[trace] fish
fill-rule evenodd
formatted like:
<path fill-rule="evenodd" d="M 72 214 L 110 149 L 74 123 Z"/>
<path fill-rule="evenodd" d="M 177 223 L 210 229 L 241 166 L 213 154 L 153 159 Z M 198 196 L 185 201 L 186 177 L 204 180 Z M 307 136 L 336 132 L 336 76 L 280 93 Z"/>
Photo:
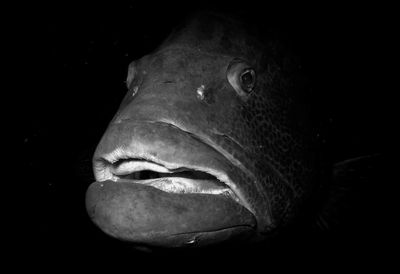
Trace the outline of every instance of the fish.
<path fill-rule="evenodd" d="M 117 112 L 110 122 L 93 155 L 93 168 L 95 180 L 86 191 L 86 208 L 88 215 L 97 227 L 112 237 L 138 246 L 169 247 L 207 246 L 229 242 L 260 242 L 292 222 L 318 185 L 318 164 L 312 136 L 313 132 L 303 99 L 304 87 L 299 78 L 300 69 L 288 55 L 283 54 L 277 42 L 261 35 L 237 18 L 214 12 L 196 14 L 176 29 L 152 52 L 129 64 L 126 82 L 127 92 Z"/>

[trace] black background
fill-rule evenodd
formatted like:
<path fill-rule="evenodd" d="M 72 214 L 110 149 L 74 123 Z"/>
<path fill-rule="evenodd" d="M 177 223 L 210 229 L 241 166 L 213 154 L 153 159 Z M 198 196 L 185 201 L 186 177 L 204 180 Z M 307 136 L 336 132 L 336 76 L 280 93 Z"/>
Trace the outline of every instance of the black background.
<path fill-rule="evenodd" d="M 34 258 L 34 264 L 45 266 L 53 262 L 71 266 L 79 262 L 99 267 L 104 264 L 158 267 L 167 266 L 191 270 L 216 264 L 223 269 L 241 267 L 246 271 L 251 266 L 260 265 L 266 268 L 295 268 L 299 266 L 320 269 L 382 265 L 381 260 L 386 249 L 384 222 L 376 220 L 381 213 L 376 207 L 380 199 L 375 192 L 376 181 L 368 184 L 356 194 L 361 204 L 334 229 L 323 232 L 303 229 L 267 244 L 248 247 L 150 254 L 134 251 L 127 245 L 109 238 L 93 225 L 87 216 L 84 205 L 85 191 L 94 178 L 91 169 L 91 156 L 126 91 L 124 82 L 128 64 L 153 50 L 170 32 L 172 28 L 190 12 L 203 8 L 243 12 L 282 35 L 302 58 L 303 66 L 312 78 L 311 103 L 314 115 L 318 116 L 321 135 L 328 158 L 331 162 L 382 152 L 385 132 L 383 107 L 385 100 L 384 85 L 376 80 L 383 72 L 379 64 L 381 56 L 379 46 L 384 40 L 384 26 L 378 23 L 384 15 L 378 7 L 353 5 L 279 5 L 266 2 L 266 6 L 252 1 L 211 3 L 146 3 L 133 1 L 122 3 L 87 5 L 59 4 L 36 6 L 26 10 L 28 16 L 24 17 L 24 52 L 29 60 L 21 69 L 32 77 L 27 84 L 22 85 L 18 100 L 22 114 L 19 143 L 22 148 L 22 178 L 24 191 L 29 197 L 22 244 L 18 247 L 17 256 Z"/>

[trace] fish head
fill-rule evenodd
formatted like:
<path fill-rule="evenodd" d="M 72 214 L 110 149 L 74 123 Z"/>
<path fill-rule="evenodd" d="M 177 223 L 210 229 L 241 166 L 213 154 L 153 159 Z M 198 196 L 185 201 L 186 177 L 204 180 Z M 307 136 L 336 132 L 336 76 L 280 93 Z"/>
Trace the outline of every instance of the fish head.
<path fill-rule="evenodd" d="M 176 31 L 154 51 L 129 65 L 126 83 L 128 91 L 119 108 L 98 145 L 93 158 L 93 165 L 96 181 L 88 189 L 86 199 L 87 210 L 94 223 L 108 234 L 119 239 L 139 244 L 158 246 L 168 246 L 205 245 L 238 239 L 247 241 L 263 239 L 289 220 L 310 189 L 313 170 L 309 149 L 307 145 L 306 120 L 296 100 L 298 91 L 285 67 L 285 57 L 280 56 L 274 43 L 265 43 L 235 19 L 210 13 L 197 16 L 184 26 Z"/>

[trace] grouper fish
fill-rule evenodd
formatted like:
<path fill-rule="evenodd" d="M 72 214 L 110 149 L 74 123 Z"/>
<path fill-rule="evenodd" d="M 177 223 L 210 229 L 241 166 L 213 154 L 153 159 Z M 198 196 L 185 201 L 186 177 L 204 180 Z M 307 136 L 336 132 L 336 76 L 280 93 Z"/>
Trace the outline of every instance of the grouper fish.
<path fill-rule="evenodd" d="M 113 237 L 139 245 L 162 247 L 202 246 L 229 241 L 256 241 L 264 239 L 278 228 L 290 223 L 315 187 L 315 156 L 312 148 L 308 118 L 301 102 L 302 86 L 296 85 L 295 76 L 289 59 L 278 51 L 276 44 L 262 38 L 235 18 L 213 13 L 206 13 L 195 16 L 184 25 L 178 28 L 153 52 L 130 63 L 126 82 L 128 90 L 119 108 L 98 145 L 93 157 L 93 168 L 96 181 L 89 186 L 86 195 L 86 207 L 89 216 L 100 229 Z"/>

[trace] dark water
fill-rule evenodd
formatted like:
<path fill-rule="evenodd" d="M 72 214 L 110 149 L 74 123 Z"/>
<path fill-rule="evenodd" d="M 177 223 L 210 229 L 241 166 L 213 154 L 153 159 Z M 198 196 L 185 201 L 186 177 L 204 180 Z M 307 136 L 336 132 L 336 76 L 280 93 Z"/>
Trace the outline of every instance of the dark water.
<path fill-rule="evenodd" d="M 333 230 L 319 231 L 302 227 L 267 244 L 238 248 L 227 247 L 208 250 L 149 254 L 131 250 L 130 246 L 108 238 L 93 225 L 87 216 L 84 206 L 85 191 L 93 179 L 91 168 L 91 156 L 108 123 L 116 111 L 126 90 L 124 84 L 128 63 L 153 50 L 169 33 L 172 27 L 184 16 L 194 9 L 189 5 L 153 6 L 132 3 L 99 6 L 61 5 L 46 6 L 35 18 L 42 19 L 28 27 L 29 55 L 35 60 L 29 68 L 36 76 L 28 88 L 22 90 L 24 116 L 18 141 L 22 151 L 23 178 L 25 191 L 30 197 L 22 247 L 18 252 L 18 257 L 34 258 L 34 264 L 46 266 L 53 262 L 69 265 L 81 262 L 98 267 L 103 265 L 123 265 L 157 267 L 176 267 L 184 270 L 207 269 L 212 262 L 222 269 L 246 269 L 251 265 L 262 265 L 266 269 L 295 268 L 300 267 L 324 270 L 334 268 L 345 269 L 348 264 L 355 268 L 386 265 L 381 258 L 386 259 L 386 245 L 391 241 L 384 237 L 386 230 L 377 205 L 381 199 L 377 193 L 376 182 L 371 182 L 358 192 L 349 215 Z M 383 151 L 384 116 L 381 110 L 385 99 L 380 84 L 373 81 L 381 72 L 371 51 L 381 41 L 372 15 L 379 16 L 378 12 L 368 8 L 368 14 L 360 7 L 336 7 L 320 6 L 286 7 L 275 5 L 264 7 L 241 1 L 239 5 L 214 5 L 217 9 L 245 10 L 263 24 L 270 25 L 287 39 L 302 57 L 304 67 L 312 76 L 313 93 L 311 97 L 314 115 L 318 118 L 325 150 L 332 162 Z"/>

